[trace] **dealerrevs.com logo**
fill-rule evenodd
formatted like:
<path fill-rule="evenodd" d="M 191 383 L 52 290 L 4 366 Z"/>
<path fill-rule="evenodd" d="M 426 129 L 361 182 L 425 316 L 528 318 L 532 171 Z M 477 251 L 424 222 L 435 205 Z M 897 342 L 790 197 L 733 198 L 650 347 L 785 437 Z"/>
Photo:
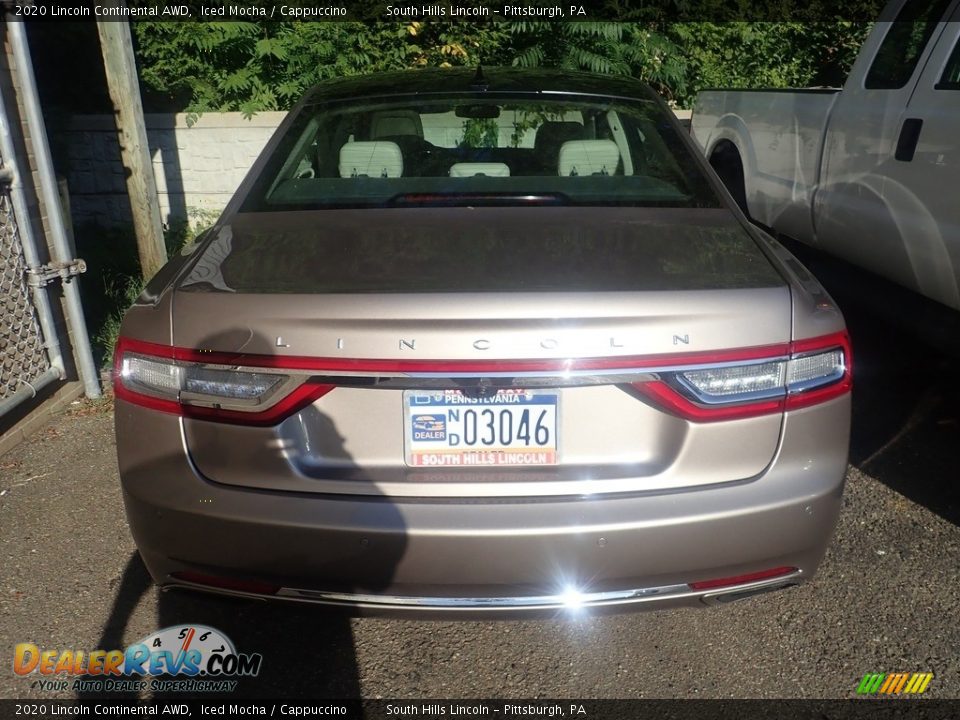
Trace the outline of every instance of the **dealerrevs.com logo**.
<path fill-rule="evenodd" d="M 43 650 L 32 642 L 15 645 L 13 667 L 15 675 L 36 677 L 32 686 L 42 690 L 71 690 L 82 692 L 188 691 L 205 692 L 234 691 L 238 677 L 254 677 L 261 671 L 262 655 L 239 653 L 230 639 L 220 631 L 204 625 L 171 626 L 148 636 L 122 650 Z"/>
<path fill-rule="evenodd" d="M 857 689 L 857 694 L 864 695 L 918 695 L 924 693 L 934 676 L 930 673 L 867 673 L 861 681 Z"/>

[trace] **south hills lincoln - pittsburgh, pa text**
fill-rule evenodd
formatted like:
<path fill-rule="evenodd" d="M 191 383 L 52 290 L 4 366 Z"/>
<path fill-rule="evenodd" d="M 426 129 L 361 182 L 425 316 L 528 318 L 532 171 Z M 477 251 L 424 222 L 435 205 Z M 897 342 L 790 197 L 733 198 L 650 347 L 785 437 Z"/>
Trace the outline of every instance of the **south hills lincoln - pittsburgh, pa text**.
<path fill-rule="evenodd" d="M 386 15 L 390 18 L 420 19 L 489 17 L 498 16 L 515 19 L 538 18 L 548 19 L 581 18 L 588 16 L 585 7 L 580 5 L 542 7 L 536 6 L 505 4 L 499 9 L 492 9 L 486 6 L 461 6 L 436 4 L 436 5 L 407 6 L 387 5 Z"/>

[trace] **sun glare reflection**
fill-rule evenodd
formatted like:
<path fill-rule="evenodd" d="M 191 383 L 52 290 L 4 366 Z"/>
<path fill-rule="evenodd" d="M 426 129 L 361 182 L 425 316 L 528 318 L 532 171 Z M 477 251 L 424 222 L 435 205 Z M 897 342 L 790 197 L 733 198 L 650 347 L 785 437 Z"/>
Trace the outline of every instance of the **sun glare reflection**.
<path fill-rule="evenodd" d="M 575 610 L 583 607 L 584 601 L 584 595 L 574 587 L 568 586 L 563 591 L 560 597 L 564 607 L 571 610 Z"/>

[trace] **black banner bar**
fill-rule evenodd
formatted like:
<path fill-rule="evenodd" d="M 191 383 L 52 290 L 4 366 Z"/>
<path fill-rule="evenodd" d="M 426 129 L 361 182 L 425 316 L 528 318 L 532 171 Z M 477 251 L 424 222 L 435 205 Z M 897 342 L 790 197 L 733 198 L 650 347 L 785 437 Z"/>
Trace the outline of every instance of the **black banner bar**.
<path fill-rule="evenodd" d="M 132 21 L 204 22 L 227 21 L 277 22 L 586 22 L 610 21 L 627 22 L 772 21 L 875 21 L 886 4 L 883 0 L 807 0 L 801 3 L 790 0 L 197 0 L 129 0 L 125 3 L 114 0 L 2 0 L 8 20 L 33 22 L 52 21 Z"/>
<path fill-rule="evenodd" d="M 791 700 L 579 700 L 575 699 L 447 700 L 282 700 L 178 699 L 138 702 L 105 698 L 101 700 L 0 700 L 0 718 L 162 717 L 217 718 L 316 718 L 354 720 L 396 720 L 400 718 L 421 718 L 425 720 L 533 720 L 544 718 L 571 720 L 639 720 L 664 718 L 670 720 L 890 720 L 898 719 L 953 720 L 960 716 L 960 700 L 913 699 Z"/>

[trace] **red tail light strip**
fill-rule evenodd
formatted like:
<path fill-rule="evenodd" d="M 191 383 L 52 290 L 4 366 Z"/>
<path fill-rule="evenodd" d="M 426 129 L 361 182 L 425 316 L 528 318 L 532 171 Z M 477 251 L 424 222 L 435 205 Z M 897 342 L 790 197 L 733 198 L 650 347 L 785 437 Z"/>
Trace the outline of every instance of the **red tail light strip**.
<path fill-rule="evenodd" d="M 642 382 L 632 384 L 636 391 L 653 404 L 670 413 L 695 422 L 708 422 L 746 418 L 808 407 L 839 397 L 849 392 L 852 387 L 852 352 L 848 334 L 844 331 L 816 338 L 793 341 L 789 347 L 789 356 L 797 357 L 840 348 L 844 355 L 844 373 L 840 378 L 825 386 L 795 393 L 788 392 L 782 397 L 736 404 L 706 406 L 694 402 L 677 389 L 663 381 Z"/>
<path fill-rule="evenodd" d="M 131 352 L 167 360 L 213 363 L 209 358 L 212 354 L 193 351 L 183 351 L 178 348 L 124 338 L 120 338 L 116 346 L 113 371 L 113 386 L 116 397 L 155 410 L 197 419 L 262 427 L 275 426 L 286 418 L 298 412 L 334 389 L 334 385 L 320 383 L 308 380 L 296 387 L 287 395 L 271 406 L 263 410 L 245 411 L 181 403 L 174 400 L 156 397 L 132 390 L 123 384 L 121 371 L 124 353 Z"/>
<path fill-rule="evenodd" d="M 129 352 L 180 362 L 331 374 L 342 373 L 362 374 L 477 373 L 564 373 L 584 371 L 629 371 L 646 369 L 683 368 L 777 359 L 840 348 L 844 351 L 845 371 L 841 378 L 830 385 L 783 397 L 739 404 L 703 406 L 692 401 L 666 382 L 656 380 L 636 383 L 632 386 L 651 403 L 671 413 L 695 422 L 727 420 L 780 412 L 824 402 L 847 392 L 851 389 L 851 352 L 847 332 L 841 332 L 816 338 L 787 343 L 719 351 L 595 358 L 498 360 L 389 360 L 230 353 L 168 346 L 126 338 L 118 339 L 114 360 L 114 384 L 116 397 L 153 409 L 193 418 L 261 426 L 272 426 L 307 406 L 333 389 L 335 385 L 307 380 L 278 402 L 263 411 L 244 411 L 185 404 L 140 393 L 124 386 L 121 374 L 123 354 Z"/>
<path fill-rule="evenodd" d="M 696 590 L 705 590 L 718 588 L 722 588 L 770 579 L 794 573 L 799 569 L 795 567 L 781 566 L 762 571 L 724 578 L 693 582 L 688 584 L 691 589 Z"/>
<path fill-rule="evenodd" d="M 654 405 L 674 415 L 696 422 L 709 422 L 738 419 L 767 414 L 782 412 L 785 406 L 784 397 L 728 406 L 703 406 L 693 402 L 677 390 L 662 381 L 641 382 L 632 384 L 638 393 Z"/>
<path fill-rule="evenodd" d="M 791 394 L 787 395 L 786 410 L 803 408 L 821 403 L 851 391 L 852 387 L 852 368 L 853 356 L 851 343 L 848 332 L 844 331 L 821 337 L 794 341 L 791 345 L 791 352 L 795 355 L 803 355 L 838 347 L 843 350 L 845 367 L 843 376 L 834 384 L 821 388 L 812 389 L 802 393 Z"/>
<path fill-rule="evenodd" d="M 242 411 L 213 407 L 184 404 L 175 401 L 155 397 L 131 390 L 124 386 L 118 372 L 114 372 L 114 391 L 117 398 L 158 411 L 176 414 L 188 418 L 261 427 L 268 427 L 276 425 L 286 418 L 298 412 L 334 389 L 334 385 L 315 383 L 308 381 L 297 387 L 288 395 L 272 406 L 262 411 Z"/>
<path fill-rule="evenodd" d="M 599 370 L 627 371 L 637 369 L 716 364 L 759 360 L 787 356 L 790 346 L 786 343 L 729 350 L 699 352 L 594 358 L 493 360 L 392 360 L 228 353 L 174 347 L 122 338 L 117 343 L 117 359 L 125 351 L 185 362 L 274 369 L 331 374 L 342 372 L 375 374 L 420 373 L 512 373 L 544 372 L 553 373 Z"/>
<path fill-rule="evenodd" d="M 276 595 L 282 586 L 256 580 L 222 577 L 191 571 L 179 571 L 171 574 L 172 578 L 197 585 L 228 590 L 252 593 L 262 595 Z"/>

